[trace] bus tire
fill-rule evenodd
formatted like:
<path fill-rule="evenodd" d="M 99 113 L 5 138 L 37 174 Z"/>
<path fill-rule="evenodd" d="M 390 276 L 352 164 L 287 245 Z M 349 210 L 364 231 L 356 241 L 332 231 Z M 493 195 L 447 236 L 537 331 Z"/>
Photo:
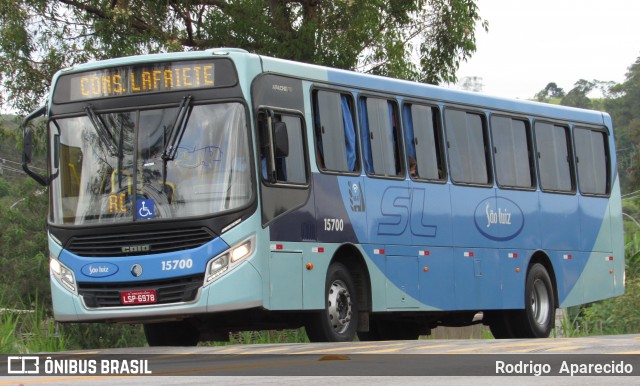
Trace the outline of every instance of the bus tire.
<path fill-rule="evenodd" d="M 556 306 L 555 302 L 553 286 L 549 274 L 543 265 L 536 263 L 528 270 L 525 288 L 525 309 L 520 312 L 517 323 L 512 326 L 518 329 L 517 333 L 517 337 L 524 338 L 545 338 L 549 336 L 554 326 L 555 320 L 555 310 Z"/>
<path fill-rule="evenodd" d="M 347 268 L 342 263 L 333 263 L 329 267 L 325 284 L 325 308 L 318 312 L 313 313 L 304 327 L 311 342 L 343 342 L 352 341 L 356 335 L 358 320 L 358 307 L 357 294 L 353 279 Z"/>
<path fill-rule="evenodd" d="M 177 321 L 175 322 L 168 322 L 144 324 L 144 331 L 147 342 L 149 346 L 196 346 L 199 340 L 199 332 L 192 324 L 187 321 Z"/>
<path fill-rule="evenodd" d="M 495 339 L 506 339 L 515 338 L 517 334 L 515 332 L 512 326 L 513 322 L 513 316 L 512 311 L 506 310 L 501 311 L 492 311 L 488 313 L 488 322 L 489 328 L 492 334 Z"/>

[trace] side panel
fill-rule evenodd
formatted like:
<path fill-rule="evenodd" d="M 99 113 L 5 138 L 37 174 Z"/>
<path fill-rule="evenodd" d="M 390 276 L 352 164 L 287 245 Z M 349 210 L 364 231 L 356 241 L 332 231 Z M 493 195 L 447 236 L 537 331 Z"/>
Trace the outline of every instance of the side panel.
<path fill-rule="evenodd" d="M 463 310 L 496 309 L 502 308 L 502 301 L 500 281 L 500 272 L 498 264 L 498 251 L 492 249 L 470 248 L 453 248 L 453 253 L 456 290 L 456 309 Z"/>
<path fill-rule="evenodd" d="M 548 251 L 557 250 L 576 250 L 580 244 L 580 217 L 578 197 L 574 195 L 555 194 L 539 192 L 540 212 L 541 248 Z"/>
<path fill-rule="evenodd" d="M 386 296 L 387 308 L 392 309 L 417 308 L 417 304 L 409 301 L 410 298 L 419 299 L 419 281 L 418 260 L 418 256 L 401 256 L 387 255 L 385 258 L 385 268 L 388 282 L 386 283 L 387 289 L 397 286 L 400 291 L 387 290 Z"/>
<path fill-rule="evenodd" d="M 453 267 L 453 253 L 451 248 L 425 247 L 419 250 L 419 262 L 418 266 L 419 276 L 420 301 L 425 304 L 441 309 L 448 309 L 455 302 L 456 286 Z"/>
<path fill-rule="evenodd" d="M 303 295 L 302 272 L 303 268 L 302 259 L 302 253 L 288 252 L 290 253 L 282 253 L 272 252 L 270 256 L 270 304 L 272 310 L 294 310 L 303 308 Z"/>

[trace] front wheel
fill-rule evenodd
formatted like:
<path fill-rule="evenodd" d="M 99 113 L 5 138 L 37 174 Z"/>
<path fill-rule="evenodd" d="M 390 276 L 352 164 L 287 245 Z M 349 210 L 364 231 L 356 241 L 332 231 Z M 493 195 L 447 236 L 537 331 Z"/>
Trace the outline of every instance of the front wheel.
<path fill-rule="evenodd" d="M 313 342 L 339 342 L 352 341 L 355 336 L 357 328 L 358 309 L 357 296 L 353 280 L 347 268 L 342 264 L 338 263 L 334 263 L 328 269 L 325 287 L 325 309 L 311 315 L 305 327 L 309 340 Z"/>

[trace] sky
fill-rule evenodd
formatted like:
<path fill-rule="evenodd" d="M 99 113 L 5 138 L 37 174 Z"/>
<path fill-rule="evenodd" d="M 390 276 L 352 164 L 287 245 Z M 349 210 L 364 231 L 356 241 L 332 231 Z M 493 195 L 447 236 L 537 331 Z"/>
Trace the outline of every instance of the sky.
<path fill-rule="evenodd" d="M 623 82 L 628 68 L 640 55 L 640 0 L 478 0 L 479 15 L 489 21 L 489 31 L 485 32 L 480 26 L 476 29 L 477 51 L 468 61 L 462 63 L 457 73 L 459 81 L 465 77 L 482 77 L 483 93 L 509 98 L 530 99 L 550 82 L 554 82 L 566 92 L 573 88 L 574 83 L 580 79 Z"/>

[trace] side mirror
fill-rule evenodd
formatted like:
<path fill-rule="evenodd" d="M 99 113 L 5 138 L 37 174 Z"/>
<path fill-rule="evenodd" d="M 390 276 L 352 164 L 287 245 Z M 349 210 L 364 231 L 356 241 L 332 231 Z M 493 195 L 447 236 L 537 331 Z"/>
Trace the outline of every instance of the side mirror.
<path fill-rule="evenodd" d="M 275 158 L 281 158 L 288 157 L 289 153 L 289 145 L 287 127 L 284 122 L 276 122 L 274 126 L 274 140 Z"/>
<path fill-rule="evenodd" d="M 49 185 L 50 181 L 49 177 L 42 176 L 28 168 L 32 160 L 33 146 L 33 132 L 28 126 L 29 122 L 34 119 L 45 114 L 46 110 L 46 106 L 41 106 L 41 107 L 29 114 L 24 120 L 21 126 L 23 133 L 23 143 L 22 166 L 24 171 L 37 182 L 44 186 Z"/>

